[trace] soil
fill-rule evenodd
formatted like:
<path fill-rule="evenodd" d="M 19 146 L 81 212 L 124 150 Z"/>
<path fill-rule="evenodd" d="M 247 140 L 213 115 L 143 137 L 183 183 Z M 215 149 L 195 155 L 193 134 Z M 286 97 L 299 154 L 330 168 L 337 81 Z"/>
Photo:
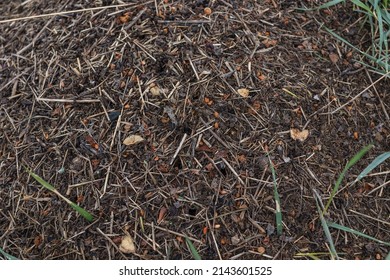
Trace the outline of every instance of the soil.
<path fill-rule="evenodd" d="M 1 1 L 0 20 L 16 19 L 0 25 L 0 248 L 19 259 L 194 259 L 186 240 L 191 241 L 202 259 L 330 259 L 329 246 L 320 221 L 314 191 L 318 193 L 323 204 L 327 202 L 336 180 L 350 158 L 365 146 L 373 142 L 374 148 L 348 172 L 326 215 L 327 219 L 384 241 L 390 242 L 390 214 L 389 163 L 385 162 L 356 184 L 350 184 L 375 157 L 390 150 L 390 96 L 388 80 L 370 70 L 361 63 L 359 54 L 333 37 L 321 27 L 325 25 L 364 50 L 370 46 L 369 30 L 363 26 L 361 15 L 353 12 L 348 4 L 325 10 L 302 11 L 296 8 L 318 6 L 322 1 L 268 1 L 202 0 L 126 1 L 126 7 L 115 1 Z M 384 245 L 334 228 L 329 228 L 340 259 L 384 259 L 390 249 Z M 54 186 L 61 194 L 93 214 L 94 222 L 88 222 L 57 195 L 44 188 L 27 173 L 26 166 Z M 283 225 L 282 235 L 276 233 L 274 187 L 270 161 L 275 168 Z M 126 254 L 120 244 L 126 235 L 132 236 L 136 251 Z"/>

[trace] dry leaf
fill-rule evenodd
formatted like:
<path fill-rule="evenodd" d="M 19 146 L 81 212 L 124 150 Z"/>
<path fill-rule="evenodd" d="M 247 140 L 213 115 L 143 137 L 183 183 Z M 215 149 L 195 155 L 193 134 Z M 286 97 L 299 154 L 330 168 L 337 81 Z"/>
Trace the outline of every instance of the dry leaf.
<path fill-rule="evenodd" d="M 130 14 L 128 13 L 126 13 L 118 17 L 118 18 L 119 23 L 123 23 L 121 24 L 128 23 L 130 20 Z"/>
<path fill-rule="evenodd" d="M 236 236 L 231 237 L 231 241 L 232 245 L 238 245 L 240 242 L 240 237 L 239 239 L 238 235 L 234 235 Z"/>
<path fill-rule="evenodd" d="M 119 246 L 119 250 L 124 253 L 127 254 L 136 252 L 135 251 L 135 246 L 132 238 L 128 233 L 127 235 L 123 237 L 120 245 Z"/>
<path fill-rule="evenodd" d="M 164 218 L 167 213 L 167 209 L 166 207 L 162 207 L 159 212 L 157 223 L 160 224 L 163 220 Z"/>
<path fill-rule="evenodd" d="M 137 135 L 130 135 L 130 136 L 126 138 L 123 142 L 124 145 L 134 145 L 144 141 L 144 140 L 141 136 Z"/>
<path fill-rule="evenodd" d="M 330 53 L 329 56 L 330 59 L 332 63 L 336 64 L 338 62 L 339 58 L 339 57 L 338 55 L 334 53 Z"/>
<path fill-rule="evenodd" d="M 154 86 L 149 89 L 149 90 L 153 97 L 154 96 L 159 96 L 160 94 L 160 88 L 158 86 Z"/>
<path fill-rule="evenodd" d="M 249 95 L 249 90 L 245 88 L 241 88 L 236 91 L 243 97 L 248 97 Z"/>
<path fill-rule="evenodd" d="M 268 38 L 262 41 L 262 43 L 268 48 L 274 46 L 276 46 L 278 42 L 277 40 L 268 39 Z"/>
<path fill-rule="evenodd" d="M 158 171 L 162 172 L 163 173 L 168 173 L 170 168 L 168 164 L 164 163 L 160 164 L 157 166 Z"/>
<path fill-rule="evenodd" d="M 41 235 L 39 235 L 35 237 L 34 240 L 34 244 L 37 248 L 40 244 L 41 246 L 41 244 L 43 240 Z"/>
<path fill-rule="evenodd" d="M 299 140 L 303 142 L 304 141 L 306 140 L 309 134 L 309 131 L 307 130 L 300 131 L 299 129 L 293 128 L 290 131 L 291 138 L 295 140 Z"/>

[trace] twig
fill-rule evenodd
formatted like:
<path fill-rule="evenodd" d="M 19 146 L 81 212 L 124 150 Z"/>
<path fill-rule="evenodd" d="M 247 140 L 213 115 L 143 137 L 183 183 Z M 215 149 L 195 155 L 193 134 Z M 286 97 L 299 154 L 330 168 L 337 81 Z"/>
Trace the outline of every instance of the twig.
<path fill-rule="evenodd" d="M 240 182 L 243 186 L 245 186 L 245 182 L 242 180 L 238 174 L 234 169 L 229 163 L 226 159 L 222 158 L 222 160 L 228 167 Z"/>
<path fill-rule="evenodd" d="M 38 96 L 37 101 L 48 102 L 52 102 L 69 103 L 93 103 L 102 102 L 98 99 L 91 99 L 81 100 L 59 99 L 41 98 L 39 98 Z"/>
<path fill-rule="evenodd" d="M 376 221 L 390 226 L 390 222 L 389 222 L 375 218 L 359 212 L 355 211 L 351 209 L 349 211 L 355 214 L 362 216 L 366 218 L 371 219 Z"/>
<path fill-rule="evenodd" d="M 112 165 L 108 166 L 108 168 L 105 180 L 103 189 L 103 193 L 101 194 L 100 198 L 102 198 L 106 192 L 108 181 L 110 173 L 111 166 Z"/>
<path fill-rule="evenodd" d="M 367 87 L 350 100 L 331 112 L 327 113 L 323 113 L 326 115 L 329 114 L 333 114 L 340 110 L 355 100 L 359 97 L 370 88 L 372 87 L 380 81 L 386 77 L 387 77 L 388 74 L 390 74 L 390 71 L 388 72 L 378 79 L 373 83 Z"/>
<path fill-rule="evenodd" d="M 184 238 L 186 237 L 190 240 L 194 242 L 201 243 L 202 243 L 202 241 L 198 239 L 193 238 L 185 235 L 178 232 L 173 231 L 156 225 L 154 225 L 154 228 L 170 233 Z M 150 226 L 151 226 L 151 223 L 145 223 L 145 225 Z"/>
<path fill-rule="evenodd" d="M 373 87 L 374 90 L 379 100 L 383 111 L 385 115 L 387 120 L 390 120 L 389 114 L 387 112 L 386 107 L 385 107 L 381 98 L 376 88 L 377 87 Z M 373 83 L 373 82 L 370 75 L 369 74 L 369 73 L 366 69 L 366 73 L 371 83 Z"/>
<path fill-rule="evenodd" d="M 145 12 L 148 9 L 146 8 L 145 8 L 139 12 L 133 19 L 131 22 L 126 25 L 125 30 L 129 30 L 141 17 Z"/>
<path fill-rule="evenodd" d="M 16 53 L 17 55 L 21 55 L 21 54 L 32 46 L 34 45 L 37 40 L 42 34 L 54 19 L 54 16 L 53 18 L 49 20 L 36 36 L 31 41 L 30 43 Z M 0 22 L 1 24 L 1 20 Z"/>
<path fill-rule="evenodd" d="M 177 149 L 170 162 L 170 165 L 172 165 L 174 161 L 182 147 L 188 135 L 185 132 L 180 143 Z"/>
<path fill-rule="evenodd" d="M 120 250 L 116 244 L 104 233 L 103 232 L 100 228 L 95 229 L 106 239 L 107 239 L 112 246 L 126 259 L 128 259 Z"/>
<path fill-rule="evenodd" d="M 190 20 L 186 21 L 180 20 L 176 20 L 172 21 L 168 20 L 159 20 L 156 22 L 163 24 L 185 24 L 183 25 L 190 24 L 200 24 L 211 23 L 211 21 L 205 20 Z"/>
<path fill-rule="evenodd" d="M 226 148 L 229 150 L 232 148 L 230 147 L 212 130 L 209 130 L 210 132 L 218 141 L 219 142 Z M 200 118 L 200 119 L 206 127 L 208 124 L 202 119 L 204 118 Z"/>
<path fill-rule="evenodd" d="M 199 81 L 199 79 L 200 81 L 199 76 L 195 67 L 189 55 L 187 55 L 187 58 L 195 75 L 197 80 Z"/>
<path fill-rule="evenodd" d="M 0 20 L 0 24 L 5 23 L 19 21 L 33 19 L 48 17 L 53 16 L 57 16 L 69 14 L 76 13 L 91 11 L 97 10 L 108 9 L 123 7 L 131 6 L 136 7 L 140 5 L 146 5 L 154 1 L 148 1 L 148 2 L 140 4 L 134 5 L 134 3 L 121 4 L 117 5 L 106 6 L 89 8 L 75 10 L 59 12 L 52 13 L 39 15 L 30 16 L 18 18 L 2 20 Z"/>
<path fill-rule="evenodd" d="M 133 43 L 137 46 L 147 55 L 155 62 L 158 60 L 150 54 L 144 46 L 142 46 L 140 42 L 137 41 L 139 40 L 133 40 Z"/>

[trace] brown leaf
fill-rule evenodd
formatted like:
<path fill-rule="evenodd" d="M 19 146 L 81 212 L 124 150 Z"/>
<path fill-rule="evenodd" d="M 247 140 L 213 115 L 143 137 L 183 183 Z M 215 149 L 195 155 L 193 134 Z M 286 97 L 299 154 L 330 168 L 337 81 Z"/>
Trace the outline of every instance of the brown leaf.
<path fill-rule="evenodd" d="M 202 144 L 197 147 L 199 148 L 196 148 L 196 151 L 202 151 L 209 152 L 213 152 L 216 150 L 212 148 L 211 148 L 204 144 Z"/>
<path fill-rule="evenodd" d="M 157 218 L 157 223 L 160 224 L 163 220 L 167 213 L 167 209 L 166 207 L 162 207 L 159 212 L 158 219 Z"/>
<path fill-rule="evenodd" d="M 77 198 L 76 203 L 80 203 L 84 201 L 84 196 L 82 195 L 81 195 L 77 196 Z"/>
<path fill-rule="evenodd" d="M 41 246 L 41 244 L 43 240 L 41 235 L 39 235 L 35 237 L 34 240 L 34 244 L 37 248 L 40 244 Z"/>
<path fill-rule="evenodd" d="M 160 171 L 162 173 L 168 173 L 170 169 L 169 165 L 165 163 L 162 163 L 157 166 L 158 171 Z"/>
<path fill-rule="evenodd" d="M 268 48 L 272 46 L 276 46 L 278 42 L 277 41 L 277 40 L 268 39 L 268 38 L 262 41 L 262 43 Z"/>
<path fill-rule="evenodd" d="M 144 140 L 141 136 L 137 135 L 130 135 L 130 136 L 126 138 L 123 142 L 124 145 L 134 145 L 144 141 Z"/>
<path fill-rule="evenodd" d="M 330 53 L 329 56 L 330 59 L 332 63 L 336 64 L 338 62 L 339 58 L 339 57 L 338 55 L 334 53 Z"/>
<path fill-rule="evenodd" d="M 128 13 L 126 13 L 118 17 L 118 18 L 119 23 L 123 23 L 122 24 L 129 22 L 130 18 L 130 14 Z"/>
<path fill-rule="evenodd" d="M 52 116 L 61 116 L 62 114 L 62 108 L 60 107 L 55 108 L 52 112 L 51 115 Z"/>
<path fill-rule="evenodd" d="M 90 146 L 96 150 L 99 150 L 99 145 L 91 136 L 87 135 L 85 137 L 85 142 Z"/>
<path fill-rule="evenodd" d="M 259 72 L 261 71 L 257 72 L 257 76 L 259 80 L 263 81 L 266 80 L 267 77 L 261 72 Z"/>
<path fill-rule="evenodd" d="M 307 130 L 300 131 L 299 129 L 293 128 L 290 131 L 291 138 L 295 140 L 298 140 L 302 142 L 306 140 L 309 134 L 309 131 Z"/>
<path fill-rule="evenodd" d="M 100 159 L 93 159 L 92 158 L 91 163 L 93 170 L 96 170 L 100 163 Z"/>

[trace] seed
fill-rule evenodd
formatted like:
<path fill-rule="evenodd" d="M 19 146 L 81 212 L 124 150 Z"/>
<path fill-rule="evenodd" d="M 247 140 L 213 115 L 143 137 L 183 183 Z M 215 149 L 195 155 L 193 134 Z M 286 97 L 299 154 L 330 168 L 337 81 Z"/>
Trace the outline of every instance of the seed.
<path fill-rule="evenodd" d="M 204 9 L 204 14 L 206 15 L 210 15 L 212 12 L 211 8 L 207 7 L 205 8 Z"/>

